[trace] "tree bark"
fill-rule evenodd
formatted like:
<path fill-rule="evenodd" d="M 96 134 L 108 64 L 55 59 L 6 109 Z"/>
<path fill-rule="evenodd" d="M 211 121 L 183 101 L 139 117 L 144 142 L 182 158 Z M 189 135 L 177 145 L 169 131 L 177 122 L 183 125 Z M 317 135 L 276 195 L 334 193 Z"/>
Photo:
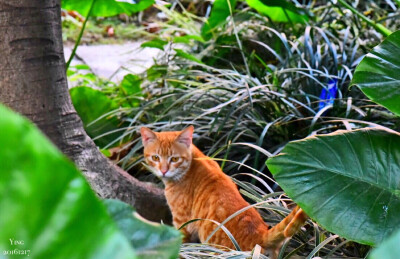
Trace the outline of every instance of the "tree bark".
<path fill-rule="evenodd" d="M 170 222 L 170 213 L 162 190 L 141 182 L 110 162 L 99 150 L 83 129 L 83 125 L 71 102 L 67 84 L 61 32 L 60 0 L 0 0 L 0 101 L 11 108 L 27 117 L 37 125 L 60 150 L 72 160 L 85 175 L 93 190 L 102 198 L 117 198 L 134 206 L 140 215 L 150 220 Z M 57 167 L 52 173 L 57 173 Z"/>

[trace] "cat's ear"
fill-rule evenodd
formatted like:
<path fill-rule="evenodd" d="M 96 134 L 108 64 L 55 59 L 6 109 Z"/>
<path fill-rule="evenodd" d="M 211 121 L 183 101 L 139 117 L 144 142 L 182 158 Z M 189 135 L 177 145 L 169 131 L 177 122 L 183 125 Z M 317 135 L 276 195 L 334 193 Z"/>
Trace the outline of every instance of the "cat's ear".
<path fill-rule="evenodd" d="M 141 127 L 140 132 L 141 130 L 141 134 L 143 146 L 145 146 L 149 143 L 155 140 L 156 140 L 157 136 L 156 135 L 153 131 L 148 128 L 144 127 Z"/>
<path fill-rule="evenodd" d="M 188 148 L 190 147 L 192 143 L 192 140 L 194 128 L 192 125 L 183 130 L 182 131 L 178 136 L 176 140 L 180 143 L 185 144 L 187 147 Z"/>

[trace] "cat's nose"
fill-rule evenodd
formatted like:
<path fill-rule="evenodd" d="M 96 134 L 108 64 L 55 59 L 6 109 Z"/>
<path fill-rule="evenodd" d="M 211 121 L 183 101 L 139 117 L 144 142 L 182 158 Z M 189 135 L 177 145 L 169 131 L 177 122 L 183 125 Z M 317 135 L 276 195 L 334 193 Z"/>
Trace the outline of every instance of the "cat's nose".
<path fill-rule="evenodd" d="M 168 171 L 168 169 L 166 170 L 161 170 L 162 175 L 165 176 L 165 175 Z"/>

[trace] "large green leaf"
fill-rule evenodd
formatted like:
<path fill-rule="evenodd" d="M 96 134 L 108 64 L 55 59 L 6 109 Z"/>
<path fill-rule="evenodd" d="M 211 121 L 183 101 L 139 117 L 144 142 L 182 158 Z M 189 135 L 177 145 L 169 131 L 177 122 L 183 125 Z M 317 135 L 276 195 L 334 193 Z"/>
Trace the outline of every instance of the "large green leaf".
<path fill-rule="evenodd" d="M 297 203 L 301 206 L 308 215 L 328 230 L 344 237 L 364 244 L 377 245 L 390 234 L 400 226 L 400 135 L 380 130 L 372 130 L 368 129 L 323 135 L 289 143 L 278 156 L 272 158 L 267 161 L 268 167 L 283 190 Z"/>
<path fill-rule="evenodd" d="M 396 31 L 389 36 L 380 44 L 374 48 L 370 53 L 365 56 L 356 69 L 351 84 L 355 84 L 373 101 L 384 106 L 397 115 L 400 116 L 400 31 Z"/>
<path fill-rule="evenodd" d="M 154 3 L 154 0 L 107 0 L 62 0 L 62 8 L 69 10 L 73 10 L 78 12 L 86 17 L 88 12 L 89 11 L 93 1 L 95 1 L 94 5 L 91 12 L 91 16 L 96 16 L 103 17 L 114 16 L 123 13 L 129 15 L 146 9 Z"/>
<path fill-rule="evenodd" d="M 181 232 L 169 226 L 159 224 L 146 221 L 137 214 L 131 206 L 118 200 L 105 200 L 104 202 L 107 207 L 109 212 L 127 238 L 129 239 L 137 254 L 140 258 L 157 259 L 157 258 L 164 259 L 172 258 L 173 259 L 178 258 L 178 255 L 182 238 Z"/>
<path fill-rule="evenodd" d="M 120 100 L 119 105 L 125 107 L 138 107 L 140 103 L 140 99 L 144 96 L 143 95 L 141 87 L 142 80 L 139 76 L 132 74 L 128 74 L 126 75 L 125 75 L 119 86 L 119 91 L 118 96 Z"/>
<path fill-rule="evenodd" d="M 149 41 L 142 43 L 141 46 L 143 48 L 147 47 L 160 49 L 160 50 L 164 51 L 164 47 L 167 43 L 168 45 L 168 41 L 163 40 L 159 38 L 156 38 Z"/>
<path fill-rule="evenodd" d="M 120 121 L 114 116 L 107 116 L 107 114 L 117 109 L 119 106 L 116 101 L 109 98 L 102 92 L 89 87 L 75 87 L 70 90 L 71 98 L 74 106 L 84 124 L 86 132 L 93 138 L 112 131 L 118 129 Z M 118 133 L 108 134 L 96 140 L 95 141 L 98 146 L 103 147 L 111 142 L 120 136 L 119 132 Z M 104 115 L 106 115 L 100 119 L 98 118 Z"/>
<path fill-rule="evenodd" d="M 176 56 L 192 61 L 193 61 L 200 64 L 204 64 L 204 63 L 193 55 L 190 54 L 181 49 L 176 49 L 178 48 L 174 49 L 176 53 Z"/>
<path fill-rule="evenodd" d="M 201 30 L 201 34 L 205 40 L 207 40 L 211 39 L 213 31 L 226 21 L 227 17 L 231 16 L 231 10 L 233 11 L 236 5 L 236 0 L 215 0 L 213 4 L 212 10 L 210 16 L 206 22 L 203 26 Z"/>
<path fill-rule="evenodd" d="M 136 258 L 128 241 L 119 230 L 108 214 L 105 208 L 92 191 L 82 175 L 71 162 L 66 159 L 31 123 L 0 105 L 0 147 L 0 244 L 1 258 L 34 258 L 38 259 L 77 258 L 87 259 Z M 9 255 L 16 252 L 25 254 L 30 257 L 24 257 L 20 255 Z"/>
<path fill-rule="evenodd" d="M 267 16 L 275 22 L 279 22 L 304 23 L 309 20 L 308 16 L 300 9 L 295 6 L 291 3 L 283 0 L 246 0 L 248 5 L 256 10 L 261 14 Z"/>

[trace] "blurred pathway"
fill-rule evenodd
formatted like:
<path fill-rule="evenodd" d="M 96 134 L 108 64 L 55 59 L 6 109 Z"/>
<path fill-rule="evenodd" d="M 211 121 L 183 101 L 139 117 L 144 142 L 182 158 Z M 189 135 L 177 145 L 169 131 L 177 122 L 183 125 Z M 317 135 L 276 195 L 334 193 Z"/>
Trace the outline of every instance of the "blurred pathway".
<path fill-rule="evenodd" d="M 152 48 L 140 48 L 141 42 L 129 42 L 121 45 L 85 45 L 79 46 L 77 50 L 77 55 L 72 62 L 71 65 L 81 64 L 83 63 L 89 65 L 94 73 L 98 76 L 109 79 L 114 82 L 118 82 L 122 80 L 124 75 L 131 73 L 137 74 L 143 72 L 154 63 L 153 60 L 160 52 L 160 50 Z M 66 61 L 67 61 L 71 53 L 73 46 L 64 46 L 64 53 Z"/>

